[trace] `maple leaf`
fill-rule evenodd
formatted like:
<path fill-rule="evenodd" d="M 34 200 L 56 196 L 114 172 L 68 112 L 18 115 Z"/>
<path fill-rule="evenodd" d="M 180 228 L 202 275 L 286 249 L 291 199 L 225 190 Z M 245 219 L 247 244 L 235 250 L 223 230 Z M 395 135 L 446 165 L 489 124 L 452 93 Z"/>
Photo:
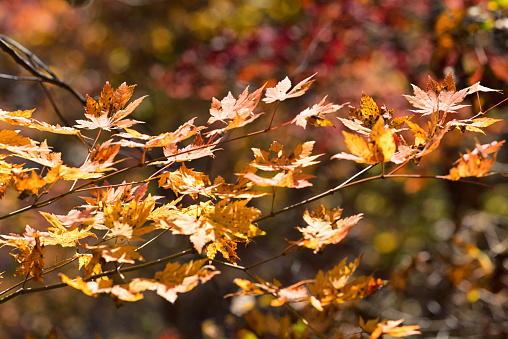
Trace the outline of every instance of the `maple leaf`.
<path fill-rule="evenodd" d="M 156 273 L 154 279 L 137 278 L 132 280 L 128 286 L 129 291 L 133 293 L 138 293 L 147 290 L 157 291 L 155 292 L 173 304 L 176 300 L 179 293 L 184 293 L 190 291 L 200 283 L 204 283 L 221 272 L 216 270 L 214 266 L 204 264 L 209 260 L 203 258 L 202 260 L 192 261 L 181 265 L 178 263 L 171 263 L 167 264 L 164 270 Z"/>
<path fill-rule="evenodd" d="M 62 162 L 61 157 L 61 153 L 57 152 L 52 152 L 48 146 L 46 140 L 45 140 L 38 146 L 34 144 L 19 146 L 11 146 L 6 148 L 12 152 L 15 156 L 29 160 L 51 168 L 60 165 Z"/>
<path fill-rule="evenodd" d="M 220 101 L 213 97 L 210 112 L 211 116 L 208 121 L 208 124 L 212 124 L 216 121 L 226 122 L 226 120 L 233 120 L 238 119 L 244 121 L 251 116 L 260 99 L 264 86 L 249 94 L 248 86 L 236 100 L 230 91 L 227 96 Z"/>
<path fill-rule="evenodd" d="M 35 110 L 36 109 L 25 110 L 9 111 L 5 111 L 1 109 L 0 110 L 0 121 L 3 121 L 10 124 L 17 125 L 18 125 L 18 121 L 27 121 L 32 115 Z"/>
<path fill-rule="evenodd" d="M 29 246 L 33 247 L 37 244 L 35 238 L 38 237 L 42 240 L 42 245 L 44 245 L 44 241 L 50 238 L 49 233 L 39 231 L 33 228 L 26 224 L 25 230 L 22 235 L 19 235 L 11 233 L 8 235 L 0 235 L 4 240 L 0 239 L 0 244 L 5 245 L 11 246 L 16 248 Z"/>
<path fill-rule="evenodd" d="M 155 205 L 155 200 L 149 195 L 145 200 L 134 199 L 127 203 L 120 200 L 107 204 L 103 207 L 104 221 L 104 228 L 110 231 L 108 235 L 110 238 L 115 237 L 121 239 L 136 240 L 138 236 L 148 233 L 156 229 L 155 226 L 146 226 L 145 224 Z M 96 226 L 95 228 L 100 228 Z"/>
<path fill-rule="evenodd" d="M 210 197 L 212 189 L 216 187 L 216 185 L 211 185 L 210 181 L 208 176 L 200 172 L 196 172 L 182 164 L 182 165 L 178 170 L 171 172 L 165 172 L 159 176 L 159 187 L 172 189 L 175 194 L 185 194 L 189 195 L 195 200 L 199 194 Z"/>
<path fill-rule="evenodd" d="M 340 105 L 331 104 L 331 103 L 324 105 L 326 99 L 326 95 L 319 103 L 307 108 L 296 116 L 291 122 L 301 127 L 306 128 L 307 122 L 316 127 L 323 126 L 334 126 L 329 120 L 324 118 L 325 115 L 333 113 L 340 109 L 348 103 Z"/>
<path fill-rule="evenodd" d="M 248 323 L 248 328 L 253 330 L 258 338 L 297 338 L 301 336 L 296 333 L 295 326 L 291 323 L 291 319 L 289 315 L 286 315 L 282 317 L 277 317 L 270 313 L 268 313 L 255 309 L 250 312 L 243 315 L 244 320 Z"/>
<path fill-rule="evenodd" d="M 255 173 L 257 169 L 249 165 L 247 165 L 241 172 L 235 184 L 227 184 L 222 177 L 218 176 L 214 181 L 214 186 L 215 186 L 212 190 L 212 195 L 222 198 L 227 198 L 248 199 L 255 198 L 267 195 L 268 193 L 261 191 L 249 191 L 254 184 L 254 183 L 241 175 L 241 173 L 246 173 L 251 172 Z"/>
<path fill-rule="evenodd" d="M 380 109 L 373 98 L 362 92 L 362 96 L 360 102 L 360 109 L 349 105 L 349 119 L 338 118 L 346 127 L 362 135 L 370 136 L 372 132 L 372 128 L 376 124 L 378 120 L 383 120 L 386 127 L 390 129 L 393 134 L 401 131 L 401 128 L 404 123 L 411 118 L 410 116 L 396 117 L 394 119 L 394 109 L 389 110 L 384 104 Z"/>
<path fill-rule="evenodd" d="M 22 237 L 15 235 L 6 236 L 1 234 L 1 237 L 7 240 L 0 240 L 0 243 L 15 247 L 20 253 L 10 253 L 15 259 L 22 265 L 16 268 L 16 272 L 13 276 L 31 276 L 34 282 L 43 282 L 44 256 L 45 249 L 43 244 L 41 244 L 41 237 L 46 236 L 44 233 L 41 234 L 27 225 L 25 232 Z"/>
<path fill-rule="evenodd" d="M 94 256 L 99 256 L 107 262 L 111 262 L 126 263 L 134 264 L 136 260 L 144 261 L 143 257 L 137 251 L 138 247 L 132 245 L 120 244 L 116 243 L 114 246 L 104 245 L 94 246 L 90 246 L 85 244 L 85 248 L 92 250 Z"/>
<path fill-rule="evenodd" d="M 207 156 L 214 157 L 214 151 L 220 150 L 217 148 L 215 148 L 220 141 L 220 139 L 213 143 L 205 144 L 200 134 L 198 133 L 194 140 L 192 144 L 180 149 L 174 144 L 169 144 L 163 148 L 163 152 L 166 158 L 166 160 L 159 163 L 167 164 L 171 164 L 176 162 L 180 162 L 189 161 L 202 158 Z M 157 164 L 157 162 L 153 162 L 152 164 Z"/>
<path fill-rule="evenodd" d="M 107 171 L 116 170 L 111 166 L 120 161 L 113 161 L 120 149 L 120 145 L 111 145 L 112 141 L 111 139 L 98 146 L 90 153 L 90 155 L 86 161 L 79 169 L 81 171 L 91 173 L 103 172 Z"/>
<path fill-rule="evenodd" d="M 33 170 L 31 171 L 30 175 L 20 170 L 13 169 L 11 173 L 12 173 L 11 183 L 12 187 L 20 193 L 19 199 L 23 199 L 31 194 L 36 195 L 40 189 L 46 185 L 46 181 L 42 178 Z"/>
<path fill-rule="evenodd" d="M 249 165 L 264 171 L 293 170 L 298 168 L 310 166 L 319 163 L 316 159 L 323 154 L 315 155 L 311 155 L 315 141 L 309 141 L 302 144 L 298 144 L 290 154 L 286 154 L 282 145 L 275 140 L 270 146 L 269 150 L 275 153 L 276 156 L 271 158 L 268 152 L 256 148 L 252 148 L 255 158 Z"/>
<path fill-rule="evenodd" d="M 97 297 L 100 294 L 106 294 L 111 296 L 114 301 L 116 299 L 124 301 L 130 301 L 132 302 L 137 301 L 143 298 L 143 295 L 140 293 L 133 293 L 126 288 L 119 285 L 112 285 L 114 284 L 113 280 L 108 280 L 99 278 L 93 281 L 85 282 L 80 276 L 73 280 L 64 274 L 60 274 L 62 282 L 76 289 L 81 290 L 85 295 Z"/>
<path fill-rule="evenodd" d="M 455 181 L 465 177 L 481 177 L 493 174 L 488 172 L 490 168 L 494 165 L 498 151 L 505 141 L 505 140 L 499 142 L 495 141 L 489 144 L 481 145 L 477 143 L 476 148 L 470 152 L 469 151 L 458 160 L 456 167 L 450 169 L 450 173 L 446 177 L 447 179 Z M 492 154 L 492 158 L 489 158 L 488 154 Z"/>
<path fill-rule="evenodd" d="M 357 258 L 354 263 L 346 264 L 346 259 L 325 274 L 324 272 L 320 270 L 313 281 L 307 285 L 310 294 L 309 301 L 318 311 L 323 311 L 325 306 L 333 302 L 340 303 L 363 298 L 373 293 L 388 282 L 371 277 L 361 276 L 350 282 L 347 282 L 358 266 L 360 258 Z"/>
<path fill-rule="evenodd" d="M 236 264 L 236 261 L 241 259 L 237 255 L 236 251 L 237 247 L 237 243 L 223 238 L 221 242 L 214 242 L 206 246 L 206 256 L 211 260 L 215 258 L 217 252 L 221 253 L 225 259 L 234 264 Z"/>
<path fill-rule="evenodd" d="M 383 334 L 387 334 L 396 337 L 403 337 L 411 335 L 422 334 L 417 330 L 421 327 L 418 325 L 403 326 L 399 326 L 405 319 L 401 319 L 392 321 L 390 320 L 386 320 L 378 324 L 376 328 L 371 333 L 370 339 L 375 339 L 379 338 Z"/>
<path fill-rule="evenodd" d="M 291 87 L 291 82 L 287 76 L 275 86 L 271 88 L 267 88 L 265 96 L 266 97 L 262 100 L 266 103 L 271 103 L 277 101 L 283 101 L 289 98 L 299 97 L 305 93 L 310 86 L 314 80 L 310 80 L 315 74 L 296 84 L 293 89 L 289 90 Z"/>
<path fill-rule="evenodd" d="M 484 92 L 497 91 L 480 85 L 479 82 L 471 86 L 458 91 L 456 90 L 451 71 L 444 82 L 444 86 L 440 86 L 429 76 L 427 91 L 424 91 L 415 85 L 412 85 L 414 92 L 414 96 L 404 95 L 411 105 L 419 109 L 411 111 L 425 115 L 427 115 L 441 111 L 447 113 L 454 113 L 461 108 L 467 107 L 470 105 L 459 105 L 467 95 L 480 91 Z"/>
<path fill-rule="evenodd" d="M 300 168 L 296 168 L 295 170 L 289 170 L 285 172 L 281 172 L 277 174 L 271 178 L 265 178 L 257 175 L 252 172 L 243 173 L 239 173 L 236 175 L 241 175 L 242 177 L 251 181 L 255 184 L 262 187 L 281 187 L 296 188 L 298 189 L 313 186 L 307 179 L 313 178 L 314 176 L 306 173 L 302 173 Z"/>
<path fill-rule="evenodd" d="M 0 148 L 4 149 L 8 147 L 9 146 L 33 146 L 35 142 L 30 139 L 30 138 L 19 135 L 19 131 L 9 130 L 3 129 L 5 130 L 0 131 Z"/>
<path fill-rule="evenodd" d="M 73 247 L 79 245 L 79 240 L 87 237 L 92 236 L 97 238 L 94 233 L 90 232 L 91 226 L 86 227 L 82 229 L 77 226 L 72 227 L 69 229 L 66 228 L 61 224 L 56 215 L 49 213 L 40 211 L 41 215 L 53 226 L 48 228 L 48 233 L 50 238 L 44 240 L 44 245 L 59 245 L 63 247 Z"/>
<path fill-rule="evenodd" d="M 376 328 L 378 324 L 379 320 L 379 317 L 374 319 L 372 319 L 365 321 L 360 314 L 359 319 L 359 325 L 362 329 L 364 331 L 368 333 L 372 333 Z"/>
<path fill-rule="evenodd" d="M 278 289 L 277 294 L 277 298 L 271 301 L 270 305 L 273 307 L 278 307 L 283 305 L 286 303 L 295 303 L 303 301 L 309 298 L 309 294 L 307 288 L 303 284 L 307 281 L 302 281 L 288 287 Z"/>
<path fill-rule="evenodd" d="M 193 118 L 188 121 L 179 127 L 175 132 L 171 132 L 163 133 L 155 137 L 150 137 L 145 146 L 146 148 L 159 147 L 163 147 L 171 144 L 175 144 L 192 136 L 196 134 L 201 130 L 206 128 L 202 126 L 198 127 L 194 126 L 194 120 L 197 118 Z"/>
<path fill-rule="evenodd" d="M 142 121 L 123 119 L 132 113 L 135 108 L 141 103 L 146 96 L 137 99 L 132 102 L 124 109 L 124 107 L 131 97 L 135 86 L 127 86 L 124 82 L 114 93 L 108 81 L 102 91 L 98 102 L 87 95 L 86 111 L 85 116 L 88 120 L 75 120 L 79 123 L 73 127 L 79 128 L 94 129 L 98 128 L 108 130 L 129 127 Z"/>
<path fill-rule="evenodd" d="M 449 122 L 450 125 L 464 132 L 466 130 L 481 133 L 485 135 L 485 132 L 481 129 L 489 126 L 497 122 L 502 121 L 502 119 L 496 119 L 485 117 L 480 118 L 463 120 L 453 120 Z"/>
<path fill-rule="evenodd" d="M 232 247 L 229 241 L 240 241 L 245 242 L 253 237 L 266 234 L 251 222 L 261 213 L 258 209 L 251 207 L 246 207 L 248 200 L 238 200 L 230 203 L 226 200 L 222 200 L 214 205 L 212 201 L 202 202 L 198 205 L 192 205 L 186 208 L 177 209 L 168 211 L 163 217 L 156 220 L 156 224 L 160 227 L 165 228 L 169 228 L 173 234 L 180 234 L 189 235 L 195 249 L 200 253 L 206 243 L 213 242 L 222 242 L 224 238 L 227 241 L 225 245 L 218 246 L 214 245 L 219 251 L 223 248 L 229 250 L 223 255 L 233 257 L 231 250 Z"/>
<path fill-rule="evenodd" d="M 303 235 L 304 239 L 297 244 L 314 250 L 315 253 L 322 251 L 325 246 L 329 244 L 337 244 L 347 235 L 353 226 L 357 224 L 362 217 L 362 213 L 357 215 L 343 219 L 340 219 L 343 210 L 339 208 L 328 210 L 326 210 L 323 205 L 317 206 L 315 212 L 310 213 L 307 209 L 303 216 L 304 220 L 307 222 L 308 226 L 304 228 L 296 227 Z"/>
<path fill-rule="evenodd" d="M 0 120 L 8 123 L 14 125 L 37 129 L 41 131 L 54 133 L 59 134 L 75 135 L 79 134 L 79 130 L 77 130 L 71 127 L 63 127 L 59 125 L 51 125 L 45 122 L 30 118 L 35 109 L 22 111 L 20 110 L 14 112 L 10 112 L 4 111 L 0 109 Z"/>
<path fill-rule="evenodd" d="M 372 164 L 390 161 L 396 150 L 396 146 L 392 132 L 384 127 L 383 120 L 379 119 L 373 127 L 370 134 L 369 143 L 368 143 L 360 136 L 343 131 L 343 133 L 346 145 L 352 154 L 348 154 L 343 152 L 332 156 L 331 159 L 339 159 L 352 160 L 358 163 L 363 163 Z"/>
<path fill-rule="evenodd" d="M 419 148 L 417 147 L 423 146 L 427 143 L 427 139 L 428 133 L 424 130 L 417 124 L 410 121 L 405 122 L 407 123 L 411 131 L 414 135 L 415 140 L 414 141 L 414 147 Z"/>
<path fill-rule="evenodd" d="M 65 215 L 54 215 L 62 225 L 68 228 L 75 226 L 81 226 L 81 225 L 85 226 L 94 225 L 97 217 L 95 209 L 92 206 L 88 206 L 83 209 L 73 209 Z"/>

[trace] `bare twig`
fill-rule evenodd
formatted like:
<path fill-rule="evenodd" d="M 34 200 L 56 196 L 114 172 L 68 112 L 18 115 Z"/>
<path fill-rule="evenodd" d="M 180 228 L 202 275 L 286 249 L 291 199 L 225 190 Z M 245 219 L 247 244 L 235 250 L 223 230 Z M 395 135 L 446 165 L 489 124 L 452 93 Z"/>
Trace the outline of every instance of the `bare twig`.
<path fill-rule="evenodd" d="M 32 79 L 24 77 L 25 78 L 19 78 L 15 76 L 3 75 L 2 78 L 14 80 L 30 80 L 49 83 L 62 88 L 68 91 L 84 105 L 86 104 L 86 98 L 76 91 L 68 84 L 62 80 L 53 72 L 32 52 L 14 40 L 4 35 L 0 35 L 0 48 L 8 55 L 19 65 L 36 77 Z M 43 73 L 32 64 L 32 62 L 43 69 L 47 74 Z M 23 53 L 25 57 L 21 56 L 19 52 Z"/>

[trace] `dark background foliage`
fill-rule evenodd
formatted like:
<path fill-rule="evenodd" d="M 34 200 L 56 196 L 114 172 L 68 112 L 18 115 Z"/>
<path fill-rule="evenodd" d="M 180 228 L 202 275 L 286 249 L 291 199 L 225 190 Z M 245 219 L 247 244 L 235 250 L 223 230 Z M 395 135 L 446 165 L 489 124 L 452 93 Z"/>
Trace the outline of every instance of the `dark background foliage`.
<path fill-rule="evenodd" d="M 134 118 L 147 122 L 141 127 L 155 134 L 170 131 L 194 116 L 204 125 L 212 96 L 221 99 L 230 91 L 236 96 L 248 85 L 253 89 L 266 84 L 273 85 L 287 75 L 297 81 L 317 72 L 315 84 L 304 97 L 280 105 L 275 123 L 283 123 L 327 94 L 330 101 L 358 106 L 362 91 L 402 116 L 410 109 L 402 94 L 411 94 L 411 83 L 425 88 L 428 74 L 439 80 L 452 70 L 459 89 L 480 81 L 482 85 L 508 92 L 508 3 L 504 1 L 400 1 L 224 0 L 202 1 L 116 0 L 72 1 L 3 0 L 0 4 L 0 31 L 31 50 L 79 93 L 97 96 L 105 82 L 136 84 L 135 98 L 148 93 L 149 97 L 134 113 Z M 368 318 L 406 319 L 406 323 L 422 325 L 423 337 L 502 338 L 508 334 L 508 269 L 507 240 L 508 182 L 504 176 L 481 178 L 493 188 L 454 182 L 413 179 L 378 181 L 352 187 L 319 201 L 329 208 L 343 206 L 345 215 L 365 213 L 365 217 L 344 241 L 316 256 L 303 250 L 259 268 L 257 273 L 267 278 L 273 276 L 286 284 L 315 276 L 316 268 L 329 269 L 347 255 L 352 259 L 363 253 L 361 270 L 392 281 L 378 293 L 339 312 L 340 317 L 331 320 L 342 333 L 354 332 L 359 313 Z M 233 337 L 245 325 L 239 317 L 229 315 L 231 299 L 224 300 L 221 296 L 236 290 L 230 282 L 236 272 L 227 272 L 179 299 L 174 305 L 154 296 L 118 309 L 107 298 L 90 298 L 70 288 L 23 296 L 0 306 L 0 338 L 20 337 L 27 331 L 43 337 L 54 325 L 60 334 L 69 338 L 93 337 L 96 333 L 105 338 L 212 338 Z M 334 154 L 344 149 L 338 121 L 335 128 L 324 129 L 289 127 L 264 136 L 226 145 L 214 160 L 192 164 L 198 170 L 229 178 L 252 158 L 250 147 L 266 147 L 274 139 L 290 148 L 305 140 L 316 140 L 315 153 Z M 265 221 L 259 226 L 272 234 L 238 252 L 244 266 L 279 253 L 285 246 L 285 238 L 296 239 L 295 226 L 302 226 L 302 210 L 295 210 Z M 9 110 L 37 108 L 35 118 L 54 124 L 62 124 L 38 83 L 0 79 L 0 109 Z M 350 162 L 323 160 L 310 189 L 277 191 L 276 209 L 336 186 L 362 168 Z M 409 170 L 424 174 L 446 174 L 458 154 L 474 147 L 474 138 L 456 131 L 449 134 L 440 149 Z M 82 118 L 82 104 L 61 88 L 49 86 L 53 97 L 69 122 Z M 1 221 L 0 233 L 21 232 L 27 223 L 36 228 L 42 221 L 35 211 Z M 66 162 L 79 166 L 84 151 L 72 140 L 50 136 L 49 144 L 68 155 Z M 159 242 L 147 259 L 186 248 L 188 241 L 184 237 Z M 506 122 L 489 127 L 487 135 L 475 135 L 483 143 L 506 139 Z M 0 55 L 0 73 L 22 76 L 26 73 L 6 55 Z M 2 288 L 9 286 L 14 264 L 3 248 L 0 271 L 6 271 Z M 0 205 L 1 215 L 22 207 L 25 203 L 8 194 Z M 498 93 L 481 94 L 482 109 L 490 108 L 504 98 Z M 75 196 L 50 208 L 63 214 L 81 201 Z M 494 171 L 507 173 L 508 153 L 501 150 Z M 464 119 L 479 111 L 478 100 L 470 100 L 471 108 L 459 112 Z M 489 112 L 490 118 L 507 118 L 505 104 Z M 265 118 L 244 132 L 265 128 L 270 111 Z M 145 173 L 141 170 L 117 181 L 140 179 Z M 258 208 L 270 211 L 270 199 Z M 348 115 L 344 108 L 338 116 Z M 258 307 L 266 307 L 260 299 Z"/>

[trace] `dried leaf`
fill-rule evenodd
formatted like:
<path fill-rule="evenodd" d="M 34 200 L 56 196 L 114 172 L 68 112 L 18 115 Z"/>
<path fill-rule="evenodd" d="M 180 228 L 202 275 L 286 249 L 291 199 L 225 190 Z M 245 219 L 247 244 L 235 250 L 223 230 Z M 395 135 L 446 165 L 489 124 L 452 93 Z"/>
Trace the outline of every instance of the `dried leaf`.
<path fill-rule="evenodd" d="M 299 82 L 290 92 L 289 90 L 291 87 L 291 82 L 288 77 L 285 78 L 281 81 L 274 87 L 270 88 L 267 88 L 265 96 L 266 97 L 262 100 L 266 103 L 271 103 L 277 101 L 283 101 L 289 98 L 299 97 L 305 93 L 310 86 L 314 80 L 310 80 L 315 74 Z"/>
<path fill-rule="evenodd" d="M 308 226 L 304 228 L 296 227 L 302 234 L 304 239 L 297 244 L 314 250 L 315 253 L 322 251 L 326 245 L 339 243 L 349 232 L 353 226 L 357 224 L 362 217 L 362 213 L 357 215 L 343 219 L 340 219 L 343 210 L 339 208 L 328 210 L 326 210 L 323 205 L 319 205 L 314 212 L 305 211 L 303 218 L 307 222 Z"/>
<path fill-rule="evenodd" d="M 209 259 L 201 259 L 203 260 L 191 261 L 181 265 L 178 263 L 169 263 L 163 271 L 156 273 L 154 279 L 137 278 L 132 280 L 128 286 L 129 291 L 133 293 L 138 293 L 147 290 L 155 291 L 161 296 L 173 304 L 176 300 L 179 293 L 184 293 L 190 291 L 200 283 L 204 283 L 211 279 L 215 275 L 220 274 L 220 271 L 215 270 L 215 267 L 208 265 L 204 265 Z"/>
<path fill-rule="evenodd" d="M 493 174 L 488 172 L 490 168 L 494 165 L 498 151 L 505 141 L 505 140 L 499 142 L 495 141 L 489 144 L 482 145 L 478 144 L 474 150 L 464 155 L 457 161 L 457 165 L 451 169 L 449 174 L 445 177 L 450 180 L 458 180 L 465 177 L 481 177 Z M 492 154 L 492 157 L 489 158 L 488 154 Z"/>

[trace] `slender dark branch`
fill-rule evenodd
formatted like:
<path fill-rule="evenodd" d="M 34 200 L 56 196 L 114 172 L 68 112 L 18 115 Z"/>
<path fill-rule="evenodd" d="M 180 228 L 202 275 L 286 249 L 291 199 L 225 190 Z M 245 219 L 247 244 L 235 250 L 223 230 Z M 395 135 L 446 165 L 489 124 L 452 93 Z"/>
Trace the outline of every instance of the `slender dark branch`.
<path fill-rule="evenodd" d="M 94 275 L 85 280 L 88 281 L 107 276 L 112 276 L 119 273 L 124 273 L 134 271 L 153 266 L 176 259 L 183 256 L 190 254 L 195 253 L 195 248 L 191 248 L 181 252 L 162 258 L 146 263 L 132 266 L 125 268 L 117 270 L 116 268 L 114 269 L 103 272 L 103 273 Z M 40 292 L 59 288 L 69 286 L 65 283 L 57 283 L 53 284 L 34 288 L 21 288 L 10 294 L 0 299 L 0 304 L 4 303 L 20 295 L 24 294 L 28 294 Z"/>
<path fill-rule="evenodd" d="M 84 106 L 86 103 L 86 99 L 68 84 L 56 76 L 36 55 L 14 40 L 6 36 L 0 34 L 0 48 L 15 61 L 15 62 L 37 78 L 36 81 L 50 83 L 68 91 L 80 101 Z M 35 62 L 39 66 L 45 70 L 49 75 L 43 73 L 36 68 L 27 60 L 16 51 L 15 48 L 25 54 L 28 59 Z"/>
<path fill-rule="evenodd" d="M 287 310 L 288 310 L 297 317 L 313 332 L 320 338 L 323 339 L 327 338 L 316 329 L 312 326 L 308 320 L 300 314 L 290 305 L 286 303 L 284 305 Z"/>
<path fill-rule="evenodd" d="M 6 74 L 0 74 L 0 78 L 17 81 L 31 81 L 44 82 L 44 79 L 39 77 L 25 77 L 12 75 Z"/>
<path fill-rule="evenodd" d="M 46 96 L 50 102 L 55 112 L 59 118 L 65 126 L 71 126 L 71 125 L 63 115 L 59 109 L 58 108 L 50 92 L 46 87 L 43 82 L 40 82 L 41 87 L 44 92 Z"/>
<path fill-rule="evenodd" d="M 369 170 L 375 166 L 376 164 L 373 165 L 371 165 L 360 171 L 345 181 L 341 184 L 333 188 L 322 193 L 300 202 L 286 207 L 280 210 L 273 212 L 268 215 L 258 218 L 253 221 L 258 222 L 282 213 L 317 200 L 332 194 L 336 191 L 341 189 L 356 178 Z"/>
<path fill-rule="evenodd" d="M 294 244 L 292 244 L 286 248 L 282 253 L 276 255 L 251 265 L 245 268 L 246 270 L 251 269 L 257 266 L 261 265 L 265 263 L 276 259 L 280 257 L 285 256 L 289 253 L 297 248 L 298 247 Z"/>

